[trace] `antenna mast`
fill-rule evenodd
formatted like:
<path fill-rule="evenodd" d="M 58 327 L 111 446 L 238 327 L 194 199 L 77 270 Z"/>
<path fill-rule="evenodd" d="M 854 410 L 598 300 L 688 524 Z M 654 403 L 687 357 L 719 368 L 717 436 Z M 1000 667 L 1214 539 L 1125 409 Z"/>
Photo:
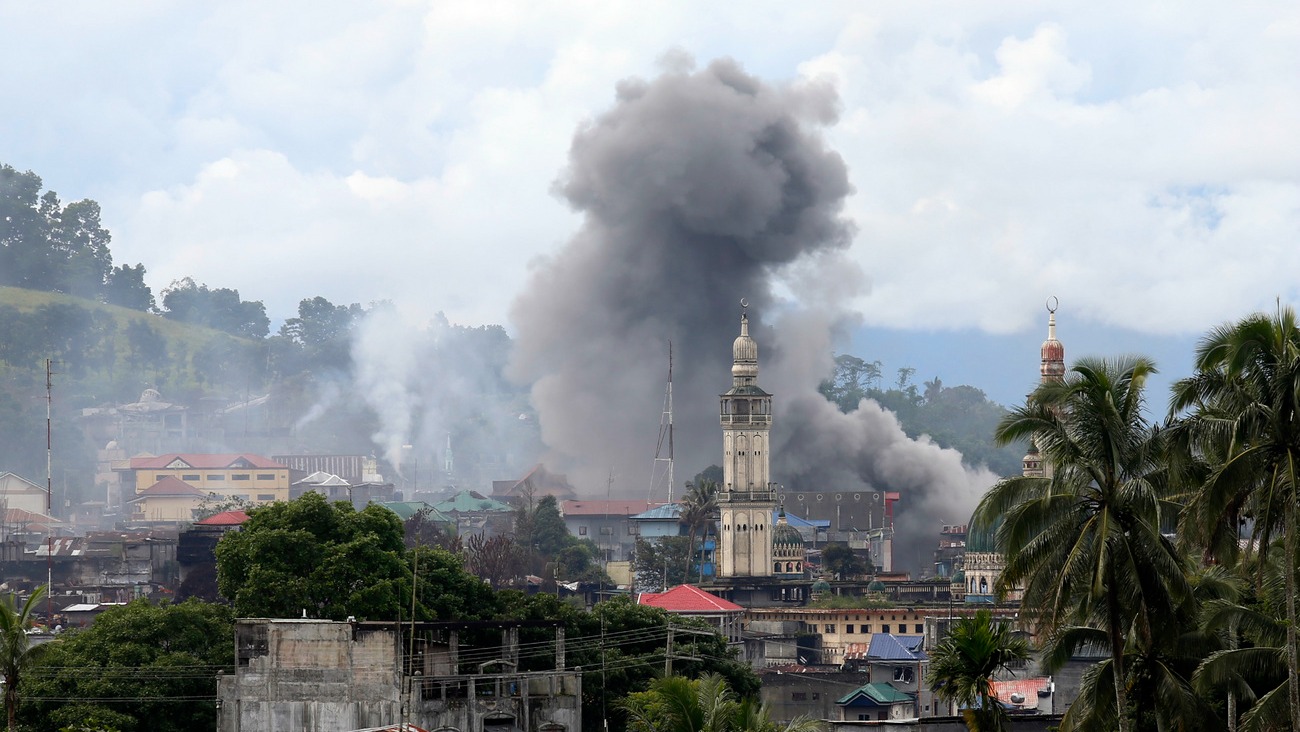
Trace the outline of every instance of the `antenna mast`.
<path fill-rule="evenodd" d="M 673 501 L 674 473 L 673 414 L 672 344 L 669 340 L 668 365 L 668 377 L 665 398 L 652 474 L 649 499 L 653 499 L 659 476 L 666 475 L 667 483 L 667 500 L 670 505 Z M 660 473 L 662 463 L 664 472 Z"/>

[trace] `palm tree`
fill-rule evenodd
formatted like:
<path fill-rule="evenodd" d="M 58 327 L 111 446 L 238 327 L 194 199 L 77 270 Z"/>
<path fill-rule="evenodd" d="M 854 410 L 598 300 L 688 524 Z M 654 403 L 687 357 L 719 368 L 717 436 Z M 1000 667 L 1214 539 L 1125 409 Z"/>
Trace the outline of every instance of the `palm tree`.
<path fill-rule="evenodd" d="M 801 717 L 784 724 L 773 722 L 764 705 L 751 699 L 738 700 L 721 675 L 710 674 L 693 681 L 676 675 L 654 680 L 648 691 L 629 694 L 621 706 L 628 713 L 628 732 L 820 732 L 822 726 L 818 722 Z"/>
<path fill-rule="evenodd" d="M 1009 719 L 1005 710 L 992 694 L 991 679 L 999 671 L 1009 671 L 1012 665 L 1030 658 L 1029 644 L 1023 637 L 1015 635 L 1005 624 L 994 622 L 989 610 L 980 610 L 975 616 L 960 619 L 933 651 L 927 680 L 939 697 L 964 709 L 968 728 L 974 732 L 1000 732 L 1009 728 Z"/>
<path fill-rule="evenodd" d="M 1024 586 L 1022 607 L 1047 634 L 1072 625 L 1103 629 L 1110 657 L 1119 731 L 1130 730 L 1125 653 L 1130 632 L 1150 636 L 1162 617 L 1170 616 L 1188 592 L 1182 560 L 1172 542 L 1161 534 L 1162 520 L 1174 515 L 1176 507 L 1166 500 L 1160 434 L 1143 416 L 1143 390 L 1155 364 L 1144 358 L 1123 358 L 1115 360 L 1085 359 L 1078 361 L 1062 382 L 1043 383 L 1029 397 L 1025 405 L 1005 416 L 994 435 L 1001 445 L 1032 439 L 1051 469 L 1049 477 L 1018 476 L 1001 480 L 985 495 L 974 515 L 972 530 L 997 526 L 996 541 L 1007 562 L 997 586 L 1001 596 L 1016 586 Z"/>
<path fill-rule="evenodd" d="M 1229 707 L 1229 729 L 1246 732 L 1289 728 L 1290 715 L 1287 706 L 1286 624 L 1280 619 L 1279 606 L 1284 604 L 1285 564 L 1276 553 L 1272 553 L 1266 567 L 1257 568 L 1264 581 L 1255 587 L 1259 594 L 1244 601 L 1237 598 L 1225 598 L 1207 604 L 1202 620 L 1203 627 L 1229 637 L 1228 647 L 1210 655 L 1201 662 L 1192 678 L 1194 688 L 1205 697 L 1227 689 L 1230 703 L 1239 700 L 1250 706 L 1237 725 L 1235 703 Z M 1243 647 L 1236 641 L 1242 637 L 1249 642 Z"/>
<path fill-rule="evenodd" d="M 48 590 L 48 585 L 43 585 L 34 591 L 21 608 L 17 608 L 14 595 L 10 595 L 0 602 L 0 673 L 3 677 L 5 688 L 4 698 L 9 732 L 16 730 L 15 716 L 19 700 L 19 684 L 22 671 L 26 668 L 34 650 L 27 632 L 32 624 L 32 611 Z"/>
<path fill-rule="evenodd" d="M 712 526 L 717 508 L 717 500 L 718 484 L 714 481 L 705 479 L 695 483 L 688 483 L 680 520 L 688 528 L 689 546 L 685 576 L 689 580 L 691 563 L 695 561 L 695 538 L 698 532 L 706 542 L 709 527 Z M 702 581 L 703 563 L 702 559 L 697 563 L 698 571 L 697 577 Z"/>
<path fill-rule="evenodd" d="M 1246 551 L 1259 550 L 1261 573 L 1275 532 L 1281 530 L 1286 558 L 1297 557 L 1297 484 L 1300 479 L 1300 330 L 1294 309 L 1278 306 L 1275 315 L 1255 314 L 1212 330 L 1197 347 L 1195 375 L 1176 383 L 1170 412 L 1189 410 L 1196 430 L 1227 444 L 1226 458 L 1214 466 L 1199 494 L 1202 517 L 1232 530 L 1234 540 L 1239 518 L 1254 518 L 1253 537 Z M 1286 629 L 1287 696 L 1291 728 L 1300 730 L 1300 639 L 1297 635 L 1296 570 L 1292 562 L 1284 572 Z"/>

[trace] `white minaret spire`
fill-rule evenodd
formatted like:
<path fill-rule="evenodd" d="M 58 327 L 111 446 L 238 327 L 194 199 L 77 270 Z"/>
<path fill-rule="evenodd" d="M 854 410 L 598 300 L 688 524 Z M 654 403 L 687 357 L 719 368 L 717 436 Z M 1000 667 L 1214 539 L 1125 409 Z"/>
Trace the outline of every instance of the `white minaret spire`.
<path fill-rule="evenodd" d="M 746 301 L 742 300 L 740 334 L 733 342 L 732 388 L 720 397 L 720 417 L 724 441 L 723 470 L 724 476 L 720 494 L 719 577 L 766 577 L 773 575 L 772 530 L 772 514 L 775 507 L 775 491 L 770 479 L 769 437 L 772 419 L 772 396 L 758 387 L 758 345 L 750 335 Z"/>

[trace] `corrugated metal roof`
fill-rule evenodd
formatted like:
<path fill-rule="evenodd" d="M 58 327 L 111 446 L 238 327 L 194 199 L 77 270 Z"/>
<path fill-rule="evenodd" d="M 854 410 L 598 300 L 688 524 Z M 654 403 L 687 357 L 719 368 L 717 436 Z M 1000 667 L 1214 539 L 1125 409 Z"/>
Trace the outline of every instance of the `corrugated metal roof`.
<path fill-rule="evenodd" d="M 897 636 L 887 633 L 874 633 L 871 638 L 870 644 L 867 654 L 867 660 L 902 661 L 918 661 L 926 659 L 926 655 L 919 648 L 922 636 Z"/>
<path fill-rule="evenodd" d="M 630 517 L 633 520 L 679 520 L 681 509 L 681 504 L 673 503 L 660 506 Z"/>
<path fill-rule="evenodd" d="M 914 701 L 914 697 L 910 694 L 897 689 L 887 682 L 873 682 L 864 685 L 837 700 L 837 705 L 849 705 L 856 701 L 864 701 L 869 704 L 882 705 L 890 705 L 902 703 L 910 703 Z"/>

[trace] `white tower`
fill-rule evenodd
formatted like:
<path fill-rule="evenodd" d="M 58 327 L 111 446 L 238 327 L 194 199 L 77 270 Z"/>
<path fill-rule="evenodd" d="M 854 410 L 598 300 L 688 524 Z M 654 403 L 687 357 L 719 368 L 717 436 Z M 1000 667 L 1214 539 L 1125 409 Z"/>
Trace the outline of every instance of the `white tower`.
<path fill-rule="evenodd" d="M 733 343 L 732 388 L 721 396 L 720 417 L 724 440 L 723 481 L 718 497 L 721 516 L 719 538 L 719 578 L 772 576 L 773 564 L 772 518 L 775 507 L 775 492 L 769 473 L 769 437 L 772 418 L 772 396 L 757 386 L 758 366 L 758 347 L 749 334 L 747 313 L 742 312 L 740 336 Z"/>

